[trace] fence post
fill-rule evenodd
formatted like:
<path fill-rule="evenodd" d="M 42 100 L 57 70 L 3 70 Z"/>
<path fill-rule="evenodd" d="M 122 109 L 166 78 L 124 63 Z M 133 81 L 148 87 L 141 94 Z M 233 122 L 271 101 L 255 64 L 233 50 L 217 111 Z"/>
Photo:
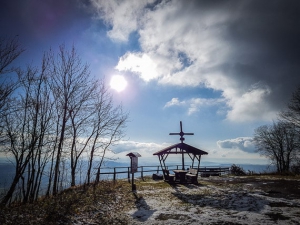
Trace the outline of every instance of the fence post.
<path fill-rule="evenodd" d="M 141 176 L 142 180 L 144 180 L 143 175 L 143 166 L 141 166 Z"/>
<path fill-rule="evenodd" d="M 114 166 L 114 173 L 113 180 L 116 181 L 116 168 Z"/>
<path fill-rule="evenodd" d="M 130 167 L 128 167 L 128 181 L 130 184 Z"/>
<path fill-rule="evenodd" d="M 96 179 L 95 177 L 96 182 L 99 182 L 100 181 L 101 169 L 102 168 L 98 168 L 96 175 Z"/>

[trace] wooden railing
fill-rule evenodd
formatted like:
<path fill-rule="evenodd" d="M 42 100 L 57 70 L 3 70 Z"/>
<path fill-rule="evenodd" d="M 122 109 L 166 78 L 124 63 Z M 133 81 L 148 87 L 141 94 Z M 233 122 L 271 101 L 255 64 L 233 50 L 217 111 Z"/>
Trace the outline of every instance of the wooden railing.
<path fill-rule="evenodd" d="M 199 170 L 198 170 L 201 175 L 201 176 L 205 177 L 206 176 L 218 176 L 228 174 L 230 173 L 230 168 L 228 167 L 200 167 Z"/>
<path fill-rule="evenodd" d="M 112 176 L 112 180 L 117 180 L 117 175 L 120 174 L 125 174 L 128 175 L 121 178 L 124 179 L 127 177 L 128 181 L 130 181 L 131 173 L 131 168 L 129 167 L 103 167 L 100 172 L 100 178 L 101 180 L 101 175 L 108 175 Z M 206 166 L 208 167 L 200 167 L 198 171 L 199 171 L 199 175 L 203 176 L 218 175 L 224 175 L 229 173 L 231 168 L 227 167 L 212 167 Z M 162 175 L 162 170 L 160 166 L 140 166 L 139 165 L 138 170 L 135 174 L 135 177 L 139 177 L 143 179 L 145 175 L 151 175 L 148 173 L 154 173 L 158 174 L 161 173 Z M 167 169 L 171 170 L 178 169 L 176 170 L 181 169 L 181 165 L 170 165 L 166 167 L 168 168 Z M 111 170 L 109 171 L 102 171 L 104 170 Z"/>

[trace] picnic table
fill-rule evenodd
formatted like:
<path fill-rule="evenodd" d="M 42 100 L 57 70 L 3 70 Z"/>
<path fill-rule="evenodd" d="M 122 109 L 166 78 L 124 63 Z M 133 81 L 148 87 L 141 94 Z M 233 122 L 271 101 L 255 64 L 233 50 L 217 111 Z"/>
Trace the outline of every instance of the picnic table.
<path fill-rule="evenodd" d="M 186 170 L 173 170 L 173 171 L 175 174 L 175 178 L 178 179 L 179 179 L 180 183 L 186 183 L 186 177 L 185 175 L 189 172 Z"/>

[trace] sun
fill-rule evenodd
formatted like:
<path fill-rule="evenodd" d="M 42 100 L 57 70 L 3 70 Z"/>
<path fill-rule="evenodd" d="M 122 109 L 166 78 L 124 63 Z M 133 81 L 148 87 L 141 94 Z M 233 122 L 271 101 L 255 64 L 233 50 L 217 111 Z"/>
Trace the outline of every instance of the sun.
<path fill-rule="evenodd" d="M 123 91 L 126 87 L 127 86 L 127 82 L 123 76 L 119 75 L 116 75 L 112 76 L 112 77 L 110 81 L 110 87 L 118 92 L 119 92 Z"/>

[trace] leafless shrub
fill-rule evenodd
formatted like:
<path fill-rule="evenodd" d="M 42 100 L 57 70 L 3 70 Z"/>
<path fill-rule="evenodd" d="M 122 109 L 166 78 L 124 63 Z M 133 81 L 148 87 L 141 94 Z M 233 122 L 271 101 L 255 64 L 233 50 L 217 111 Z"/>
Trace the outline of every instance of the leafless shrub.
<path fill-rule="evenodd" d="M 230 168 L 231 173 L 232 175 L 241 176 L 246 175 L 246 173 L 243 168 L 237 165 L 233 164 Z"/>

